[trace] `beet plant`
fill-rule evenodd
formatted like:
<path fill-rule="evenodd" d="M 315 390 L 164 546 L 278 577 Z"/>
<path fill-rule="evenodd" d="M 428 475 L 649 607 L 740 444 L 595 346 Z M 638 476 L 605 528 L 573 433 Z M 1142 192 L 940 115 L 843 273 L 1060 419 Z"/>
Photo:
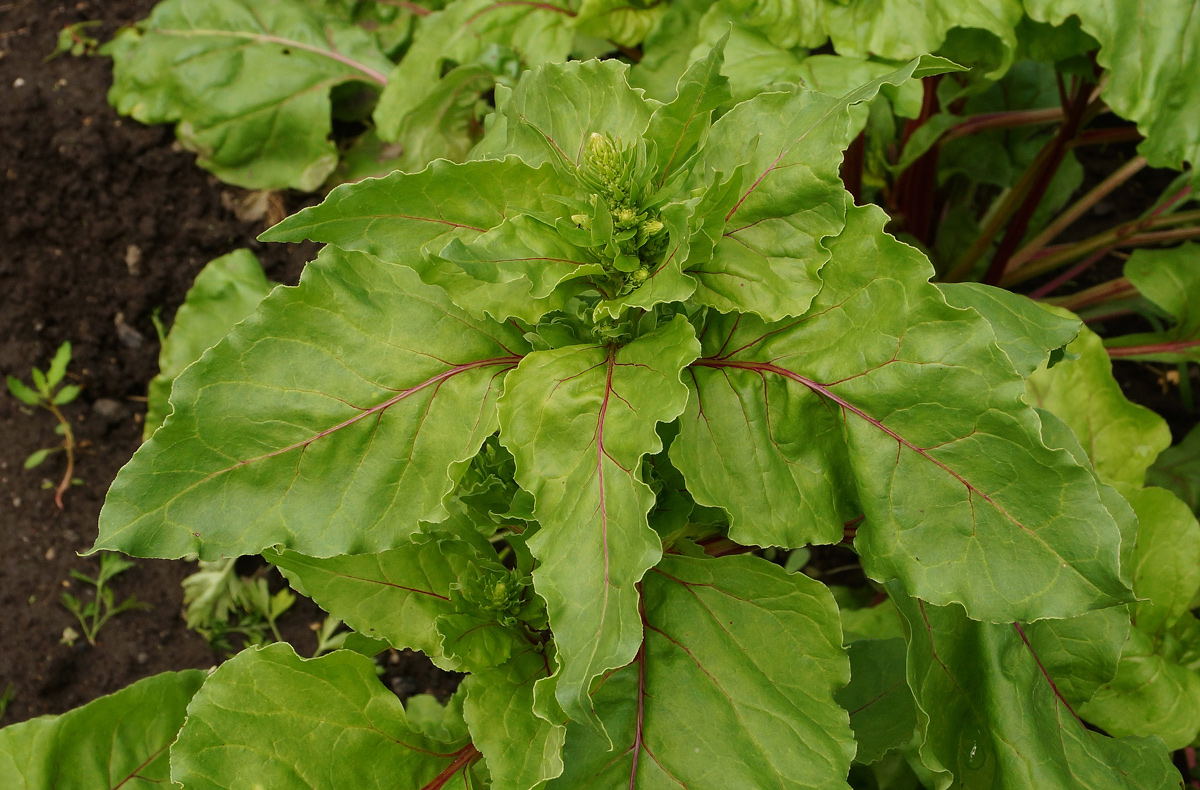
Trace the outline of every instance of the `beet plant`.
<path fill-rule="evenodd" d="M 407 144 L 390 174 L 345 184 L 264 234 L 265 241 L 325 243 L 296 286 L 269 288 L 246 253 L 213 262 L 181 311 L 150 399 L 156 428 L 109 490 L 94 550 L 212 562 L 260 552 L 300 591 L 353 630 L 339 650 L 307 660 L 283 644 L 245 650 L 210 673 L 157 676 L 72 713 L 0 732 L 0 762 L 29 787 L 167 782 L 191 788 L 937 788 L 1170 788 L 1182 785 L 1171 755 L 1200 739 L 1200 527 L 1195 518 L 1195 437 L 1173 449 L 1165 421 L 1124 398 L 1111 358 L 1179 365 L 1182 383 L 1200 345 L 1195 246 L 1159 247 L 1197 236 L 1187 172 L 1141 215 L 1081 241 L 1055 243 L 1073 223 L 1147 166 L 1181 168 L 1195 157 L 1193 61 L 1186 4 L 1171 1 L 1138 15 L 1119 2 L 877 3 L 857 2 L 451 3 L 442 8 L 388 4 L 169 0 L 113 45 L 118 106 L 147 121 L 172 121 L 205 165 L 234 184 L 315 188 L 337 167 L 328 114 L 357 109 L 362 145 Z M 422 694 L 401 704 L 379 681 L 370 657 L 388 648 L 417 650 L 464 680 L 446 705 Z M 1124 141 L 1140 146 L 1080 199 L 1080 148 Z M 864 584 L 828 585 L 806 553 L 831 544 L 854 553 Z M 92 761 L 64 760 L 83 726 L 109 750 Z M 1094 285 L 1081 278 L 1131 247 L 1122 277 Z M 1140 332 L 1112 317 L 1145 316 Z"/>

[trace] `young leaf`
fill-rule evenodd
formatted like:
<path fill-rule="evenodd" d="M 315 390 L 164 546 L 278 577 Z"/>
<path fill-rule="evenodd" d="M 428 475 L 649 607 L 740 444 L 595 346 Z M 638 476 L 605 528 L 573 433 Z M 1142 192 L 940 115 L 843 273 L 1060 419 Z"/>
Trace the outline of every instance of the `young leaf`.
<path fill-rule="evenodd" d="M 57 350 L 48 370 L 47 377 L 47 383 L 50 388 L 54 388 L 60 383 L 64 376 L 71 359 L 72 348 L 70 342 L 64 342 Z"/>
<path fill-rule="evenodd" d="M 508 380 L 500 406 L 501 441 L 515 457 L 517 482 L 534 496 L 540 529 L 528 544 L 539 563 L 533 574 L 536 588 L 547 604 L 561 668 L 557 676 L 556 698 L 574 721 L 593 721 L 592 705 L 588 695 L 593 679 L 632 660 L 641 636 L 636 584 L 661 555 L 660 541 L 646 520 L 655 496 L 641 478 L 641 459 L 662 449 L 655 425 L 675 419 L 683 410 L 688 393 L 679 373 L 700 351 L 691 326 L 682 315 L 673 320 L 623 346 L 574 346 L 530 353 Z"/>
<path fill-rule="evenodd" d="M 438 777 L 447 777 L 438 787 L 469 790 L 470 763 L 479 753 L 461 736 L 447 742 L 430 737 L 408 721 L 402 704 L 379 682 L 372 661 L 351 651 L 337 651 L 316 659 L 301 659 L 288 644 L 275 644 L 265 648 L 246 650 L 216 669 L 189 706 L 187 721 L 171 751 L 171 778 L 191 790 L 230 790 L 244 786 L 247 777 L 271 790 L 333 790 L 350 787 L 371 790 L 424 787 Z"/>
<path fill-rule="evenodd" d="M 197 277 L 176 314 L 173 326 L 162 345 L 159 356 L 159 373 L 149 384 L 148 405 L 143 437 L 149 439 L 170 413 L 169 397 L 172 381 L 189 365 L 229 333 L 236 324 L 251 314 L 273 285 L 267 280 L 257 259 L 251 251 L 242 249 L 216 259 L 207 264 Z"/>
<path fill-rule="evenodd" d="M 23 469 L 32 469 L 42 464 L 46 459 L 56 448 L 43 448 L 31 453 L 25 460 L 23 464 Z"/>
<path fill-rule="evenodd" d="M 1141 486 L 1150 465 L 1160 452 L 1170 446 L 1171 436 L 1165 421 L 1151 410 L 1128 401 L 1112 374 L 1112 364 L 1100 338 L 1088 328 L 1082 327 L 1079 338 L 1066 347 L 1068 352 L 1078 355 L 1079 359 L 1063 361 L 1048 369 L 1044 365 L 1029 378 L 1027 384 L 1027 399 L 1031 404 L 1049 410 L 1068 424 L 1087 451 L 1096 471 L 1104 482 Z"/>
<path fill-rule="evenodd" d="M 9 374 L 6 378 L 8 388 L 11 394 L 26 405 L 35 406 L 39 404 L 40 400 L 38 393 L 16 378 Z"/>
<path fill-rule="evenodd" d="M 102 512 L 96 549 L 113 547 L 136 556 L 177 557 L 196 552 L 203 559 L 251 554 L 275 544 L 314 556 L 381 551 L 400 544 L 423 521 L 438 522 L 448 515 L 442 504 L 463 467 L 495 427 L 495 402 L 506 371 L 516 365 L 526 344 L 515 327 L 473 320 L 452 306 L 440 289 L 422 284 L 411 269 L 329 247 L 306 268 L 299 287 L 276 289 L 249 318 L 175 381 L 172 397 L 173 415 L 117 477 Z"/>
<path fill-rule="evenodd" d="M 384 87 L 391 65 L 370 33 L 340 17 L 319 11 L 302 0 L 275 0 L 267 5 L 251 0 L 165 0 L 140 26 L 122 31 L 106 50 L 114 58 L 114 83 L 108 98 L 118 111 L 146 124 L 177 123 L 180 142 L 199 154 L 199 164 L 227 182 L 251 189 L 293 188 L 314 191 L 334 169 L 339 155 L 331 139 L 330 90 L 349 81 Z"/>
<path fill-rule="evenodd" d="M 1125 276 L 1144 297 L 1163 311 L 1175 325 L 1165 331 L 1126 335 L 1106 340 L 1105 345 L 1113 357 L 1163 362 L 1200 361 L 1200 307 L 1192 309 L 1190 303 L 1200 298 L 1200 244 L 1186 243 L 1175 248 L 1135 250 L 1125 265 Z"/>
<path fill-rule="evenodd" d="M 910 591 L 938 603 L 963 602 L 972 618 L 997 622 L 1071 616 L 1131 599 L 1119 571 L 1121 536 L 1091 474 L 1064 451 L 1043 445 L 1040 420 L 1022 401 L 1024 386 L 988 325 L 974 312 L 948 307 L 928 278 L 933 272 L 921 255 L 883 233 L 884 215 L 874 206 L 850 210 L 845 231 L 830 246 L 832 259 L 820 273 L 825 285 L 806 316 L 770 325 L 748 316 L 710 318 L 701 334 L 702 355 L 685 377 L 693 392 L 671 455 L 697 502 L 729 511 L 732 538 L 739 543 L 787 546 L 839 541 L 856 498 L 865 516 L 855 542 L 867 573 L 877 579 L 901 578 Z M 729 486 L 730 478 L 752 484 Z"/>
<path fill-rule="evenodd" d="M 1161 741 L 1148 738 L 1113 739 L 1087 729 L 1072 710 L 1081 700 L 1068 698 L 1062 687 L 1082 671 L 1079 689 L 1095 688 L 1085 677 L 1093 675 L 1095 662 L 1113 667 L 1121 636 L 1110 631 L 1106 612 L 1095 612 L 1069 621 L 1045 621 L 1032 625 L 978 623 L 968 619 L 960 606 L 939 607 L 900 595 L 896 601 L 909 626 L 908 681 L 917 702 L 922 761 L 939 776 L 937 787 L 949 786 L 952 778 L 962 785 L 1017 790 L 1030 787 L 1153 788 L 1177 787 L 1178 776 Z M 1065 626 L 1076 630 L 1067 640 L 1057 632 Z M 1072 652 L 1055 650 L 1065 644 Z"/>
<path fill-rule="evenodd" d="M 1136 122 L 1146 140 L 1137 148 L 1151 166 L 1181 169 L 1185 164 L 1200 161 L 1200 127 L 1196 122 L 1200 101 L 1196 78 L 1200 63 L 1200 54 L 1192 44 L 1200 34 L 1200 20 L 1190 3 L 1165 2 L 1152 5 L 1124 3 L 1119 0 L 1025 0 L 1026 12 L 1035 20 L 1059 25 L 1072 15 L 1078 15 L 1083 30 L 1101 43 L 1095 59 L 1107 72 L 1101 96 L 1117 115 Z"/>
<path fill-rule="evenodd" d="M 57 406 L 70 403 L 76 399 L 81 391 L 81 387 L 77 385 L 66 385 L 57 392 L 52 399 L 52 403 Z"/>
<path fill-rule="evenodd" d="M 845 779 L 854 750 L 847 714 L 833 700 L 833 692 L 849 680 L 849 666 L 841 646 L 836 607 L 825 586 L 801 574 L 789 574 L 757 557 L 741 556 L 716 559 L 667 555 L 642 581 L 644 636 L 633 663 L 605 677 L 592 694 L 610 739 L 573 722 L 568 728 L 563 775 L 549 784 L 547 790 L 620 790 L 676 787 L 783 788 L 847 788 Z"/>
<path fill-rule="evenodd" d="M 711 260 L 699 260 L 685 267 L 700 283 L 694 299 L 722 311 L 751 312 L 769 321 L 804 314 L 821 285 L 817 273 L 830 257 L 821 240 L 838 235 L 845 224 L 847 200 L 838 172 L 841 153 L 851 141 L 849 107 L 872 99 L 883 85 L 899 85 L 911 78 L 954 69 L 950 62 L 925 56 L 838 99 L 805 90 L 763 94 L 734 108 L 713 125 L 696 169 L 697 177 L 710 178 L 713 173 L 728 177 L 743 167 L 741 190 L 722 210 L 724 224 Z"/>
<path fill-rule="evenodd" d="M 0 729 L 0 776 L 8 777 L 4 786 L 13 790 L 42 790 L 46 788 L 107 788 L 164 785 L 169 781 L 168 749 L 185 720 L 185 708 L 207 676 L 202 670 L 162 673 L 135 683 L 125 689 L 58 716 L 44 716 Z"/>

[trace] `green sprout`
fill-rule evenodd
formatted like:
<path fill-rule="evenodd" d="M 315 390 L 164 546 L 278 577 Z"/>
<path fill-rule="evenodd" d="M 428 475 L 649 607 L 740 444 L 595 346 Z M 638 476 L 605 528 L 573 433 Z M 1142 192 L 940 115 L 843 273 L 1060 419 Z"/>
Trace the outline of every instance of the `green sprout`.
<path fill-rule="evenodd" d="M 120 603 L 115 605 L 112 590 L 106 585 L 111 579 L 130 568 L 136 564 L 115 553 L 107 553 L 100 554 L 100 570 L 98 575 L 94 578 L 73 569 L 70 572 L 72 577 L 95 588 L 95 598 L 85 603 L 78 598 L 68 593 L 62 594 L 62 605 L 76 616 L 90 645 L 95 646 L 97 636 L 101 628 L 113 617 L 125 611 L 151 608 L 150 604 L 142 602 L 131 596 Z"/>
<path fill-rule="evenodd" d="M 230 635 L 240 635 L 246 645 L 255 646 L 269 643 L 268 630 L 275 641 L 283 641 L 277 626 L 277 619 L 292 606 L 297 598 L 286 586 L 272 595 L 269 590 L 268 580 L 258 573 L 251 577 L 242 577 L 236 573 L 236 556 L 212 562 L 199 561 L 199 570 L 183 580 L 185 612 L 188 627 L 203 636 L 214 650 L 232 651 Z"/>
<path fill-rule="evenodd" d="M 86 34 L 85 31 L 101 24 L 101 21 L 86 21 L 64 27 L 59 34 L 55 49 L 43 61 L 48 62 L 67 52 L 76 57 L 94 54 L 100 43 L 99 40 Z"/>
<path fill-rule="evenodd" d="M 59 407 L 70 403 L 76 399 L 82 389 L 74 383 L 60 386 L 71 359 L 71 344 L 65 341 L 58 349 L 46 373 L 35 367 L 31 371 L 33 389 L 10 374 L 7 378 L 7 386 L 12 395 L 26 405 L 41 407 L 51 412 L 58 421 L 55 432 L 64 439 L 59 445 L 37 450 L 25 459 L 24 469 L 32 469 L 43 463 L 53 452 L 64 451 L 67 460 L 66 468 L 61 481 L 55 490 L 55 501 L 59 509 L 63 509 L 62 495 L 74 481 L 73 477 L 76 442 L 69 422 Z"/>

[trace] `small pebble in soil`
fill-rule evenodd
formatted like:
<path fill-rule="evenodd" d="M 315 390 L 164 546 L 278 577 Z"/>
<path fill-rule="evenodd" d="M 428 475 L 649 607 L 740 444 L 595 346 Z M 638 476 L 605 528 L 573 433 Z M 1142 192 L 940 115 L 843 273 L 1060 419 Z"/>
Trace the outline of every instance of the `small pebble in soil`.
<path fill-rule="evenodd" d="M 137 348 L 143 345 L 145 341 L 143 335 L 127 323 L 123 312 L 118 312 L 114 318 L 114 324 L 116 328 L 119 341 L 124 345 L 130 348 Z"/>
<path fill-rule="evenodd" d="M 131 276 L 138 276 L 142 273 L 141 264 L 143 255 L 140 247 L 134 244 L 130 244 L 127 248 L 124 260 Z"/>
<path fill-rule="evenodd" d="M 128 416 L 128 411 L 124 404 L 114 399 L 108 398 L 100 398 L 93 403 L 92 410 L 97 416 L 104 420 L 110 425 L 114 425 L 124 420 Z"/>
<path fill-rule="evenodd" d="M 44 556 L 46 560 L 51 561 L 55 559 L 56 553 L 54 548 L 51 547 L 46 550 Z"/>

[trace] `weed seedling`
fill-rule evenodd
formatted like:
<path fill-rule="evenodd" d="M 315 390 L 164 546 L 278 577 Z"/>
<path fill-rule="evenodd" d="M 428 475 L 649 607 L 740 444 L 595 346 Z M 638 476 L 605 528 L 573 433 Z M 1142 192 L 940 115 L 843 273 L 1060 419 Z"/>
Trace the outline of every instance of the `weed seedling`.
<path fill-rule="evenodd" d="M 95 598 L 85 603 L 78 598 L 68 593 L 62 594 L 62 604 L 77 617 L 88 643 L 94 646 L 97 635 L 105 623 L 113 617 L 125 611 L 152 608 L 149 604 L 142 602 L 131 596 L 118 604 L 114 604 L 114 595 L 107 583 L 116 576 L 134 566 L 134 563 L 114 553 L 101 553 L 100 558 L 100 571 L 95 579 L 77 570 L 71 569 L 72 577 L 95 588 Z"/>
<path fill-rule="evenodd" d="M 23 468 L 32 469 L 40 465 L 53 453 L 60 451 L 65 453 L 67 461 L 65 472 L 55 491 L 55 501 L 59 509 L 63 509 L 63 494 L 73 481 L 76 442 L 69 422 L 59 407 L 70 403 L 76 399 L 82 389 L 78 385 L 68 384 L 60 386 L 71 359 L 71 344 L 65 341 L 58 349 L 46 373 L 35 367 L 31 371 L 33 389 L 10 374 L 7 378 L 8 390 L 25 405 L 41 407 L 51 412 L 58 421 L 55 431 L 63 440 L 58 446 L 39 449 L 26 458 Z"/>
<path fill-rule="evenodd" d="M 99 40 L 87 34 L 87 30 L 100 25 L 101 21 L 86 21 L 64 27 L 59 34 L 55 49 L 43 61 L 48 62 L 69 51 L 75 57 L 94 54 L 100 44 Z"/>
<path fill-rule="evenodd" d="M 296 599 L 291 590 L 285 587 L 273 595 L 269 591 L 268 581 L 259 574 L 248 577 L 240 576 L 235 569 L 237 558 L 232 557 L 212 562 L 199 561 L 199 570 L 183 580 L 185 612 L 188 627 L 205 637 L 214 650 L 233 651 L 228 637 L 239 634 L 248 646 L 268 643 L 268 630 L 275 641 L 283 641 L 276 624 L 279 617 L 291 607 Z"/>

